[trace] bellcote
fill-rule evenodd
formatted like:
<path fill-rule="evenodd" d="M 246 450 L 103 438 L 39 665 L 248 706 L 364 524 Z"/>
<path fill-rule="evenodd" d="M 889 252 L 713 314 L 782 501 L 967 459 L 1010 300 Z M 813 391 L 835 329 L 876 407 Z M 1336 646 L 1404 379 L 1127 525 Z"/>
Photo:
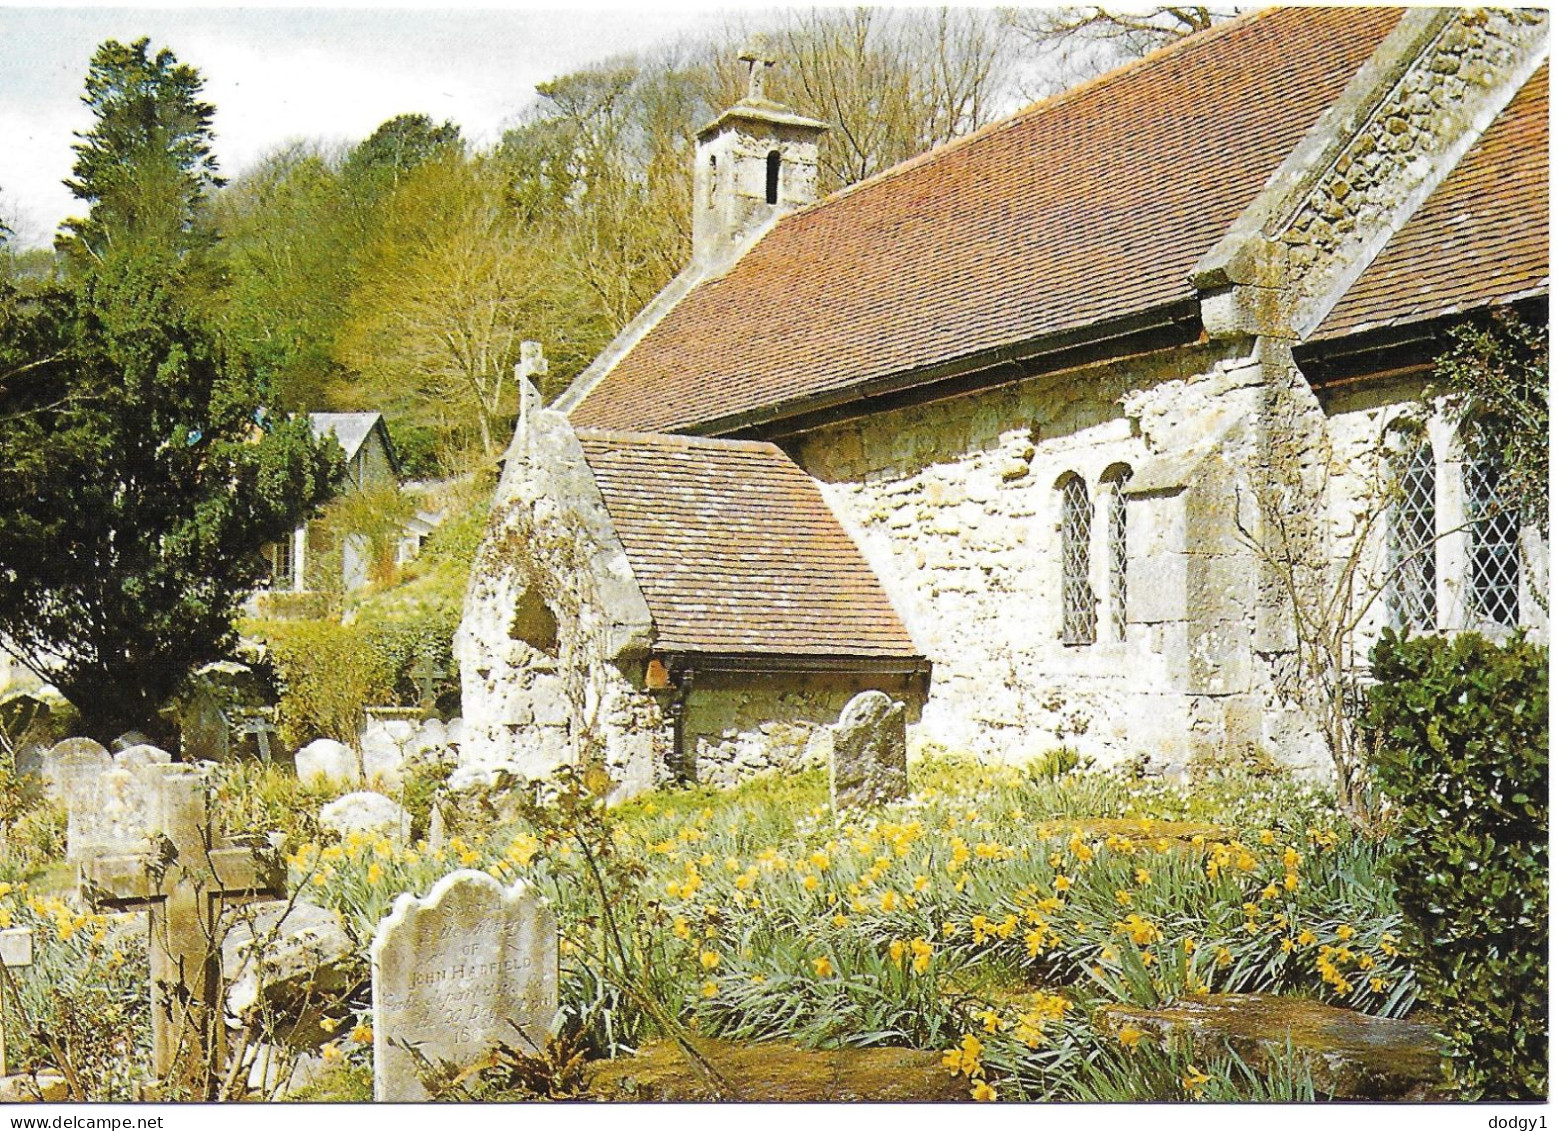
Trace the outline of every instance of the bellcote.
<path fill-rule="evenodd" d="M 775 215 L 814 202 L 817 191 L 818 142 L 827 124 L 803 116 L 765 96 L 766 78 L 775 60 L 760 40 L 752 42 L 739 58 L 749 67 L 747 95 L 698 132 L 695 153 L 693 223 L 693 261 L 712 266 L 736 251 L 749 236 Z"/>

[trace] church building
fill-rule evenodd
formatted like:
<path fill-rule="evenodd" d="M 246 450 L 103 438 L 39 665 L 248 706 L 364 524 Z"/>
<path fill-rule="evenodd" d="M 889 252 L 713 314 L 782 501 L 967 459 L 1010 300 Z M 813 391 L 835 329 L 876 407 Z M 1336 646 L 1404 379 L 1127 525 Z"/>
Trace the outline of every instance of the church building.
<path fill-rule="evenodd" d="M 623 797 L 675 778 L 719 783 L 820 757 L 827 726 L 857 691 L 875 687 L 908 704 L 911 741 L 1014 762 L 1064 746 L 1106 764 L 1135 760 L 1166 770 L 1267 758 L 1324 771 L 1326 743 L 1295 694 L 1295 598 L 1355 573 L 1358 656 L 1387 623 L 1419 631 L 1545 629 L 1546 543 L 1499 501 L 1499 469 L 1424 392 L 1456 321 L 1502 307 L 1545 322 L 1548 287 L 1547 14 L 1535 10 L 1275 8 L 1221 24 L 822 200 L 815 200 L 820 124 L 766 99 L 762 78 L 771 61 L 751 54 L 749 95 L 697 134 L 692 261 L 551 407 L 529 395 L 508 454 L 456 645 L 463 676 L 466 766 L 542 774 L 564 761 L 605 766 Z"/>

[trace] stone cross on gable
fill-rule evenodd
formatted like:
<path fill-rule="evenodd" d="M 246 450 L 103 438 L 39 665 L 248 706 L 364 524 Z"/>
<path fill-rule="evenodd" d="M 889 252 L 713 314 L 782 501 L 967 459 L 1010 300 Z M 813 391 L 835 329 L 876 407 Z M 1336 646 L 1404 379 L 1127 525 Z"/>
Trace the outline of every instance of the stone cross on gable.
<path fill-rule="evenodd" d="M 777 62 L 764 36 L 754 35 L 738 57 L 739 61 L 746 63 L 748 68 L 746 101 L 764 101 L 767 73 Z"/>
<path fill-rule="evenodd" d="M 285 885 L 279 859 L 265 859 L 253 848 L 212 846 L 205 778 L 194 766 L 179 764 L 167 766 L 159 780 L 149 830 L 153 838 L 149 852 L 93 859 L 84 869 L 84 893 L 94 908 L 148 911 L 153 1035 L 153 1069 L 158 1079 L 197 1085 L 215 1079 L 226 1058 L 220 982 L 221 948 L 217 930 L 222 903 L 283 895 Z"/>

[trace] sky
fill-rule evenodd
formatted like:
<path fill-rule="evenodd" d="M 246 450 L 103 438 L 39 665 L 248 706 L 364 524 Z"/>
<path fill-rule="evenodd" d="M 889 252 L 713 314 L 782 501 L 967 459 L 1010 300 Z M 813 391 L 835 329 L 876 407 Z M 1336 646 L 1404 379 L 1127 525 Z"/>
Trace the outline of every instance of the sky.
<path fill-rule="evenodd" d="M 215 147 L 223 173 L 230 178 L 289 140 L 307 137 L 353 143 L 396 114 L 419 113 L 458 123 L 467 139 L 480 145 L 494 142 L 532 96 L 536 84 L 603 58 L 720 27 L 731 7 L 644 7 L 625 11 L 574 3 L 566 10 L 505 6 L 501 10 L 276 6 L 148 8 L 24 7 L 0 1 L 0 217 L 12 223 L 21 246 L 46 246 L 59 222 L 82 209 L 60 182 L 71 173 L 73 133 L 90 127 L 90 114 L 79 101 L 91 54 L 103 40 L 151 37 L 151 48 L 170 47 L 179 60 L 197 67 L 206 80 L 204 97 L 216 106 Z"/>

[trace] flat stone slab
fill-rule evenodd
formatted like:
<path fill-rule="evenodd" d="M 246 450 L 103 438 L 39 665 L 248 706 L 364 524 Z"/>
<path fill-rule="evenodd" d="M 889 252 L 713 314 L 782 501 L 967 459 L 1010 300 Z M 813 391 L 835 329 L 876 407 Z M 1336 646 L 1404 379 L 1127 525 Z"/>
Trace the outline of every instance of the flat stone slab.
<path fill-rule="evenodd" d="M 1033 828 L 1038 839 L 1059 838 L 1079 834 L 1086 840 L 1105 839 L 1111 836 L 1129 841 L 1138 846 L 1155 846 L 1162 841 L 1189 847 L 1198 836 L 1208 842 L 1229 840 L 1235 835 L 1231 829 L 1208 823 L 1137 818 L 1073 818 L 1042 821 Z"/>
<path fill-rule="evenodd" d="M 970 1090 L 964 1077 L 953 1077 L 942 1064 L 940 1052 L 890 1048 L 812 1050 L 776 1042 L 745 1044 L 699 1038 L 696 1046 L 726 1081 L 730 1092 L 718 1097 L 677 1046 L 669 1042 L 651 1042 L 633 1057 L 595 1062 L 586 1068 L 590 1094 L 604 1100 L 682 1102 L 722 1099 L 739 1102 L 838 1102 L 861 1101 L 897 1102 L 970 1100 Z"/>
<path fill-rule="evenodd" d="M 1377 1017 L 1300 998 L 1262 994 L 1188 995 L 1157 1011 L 1119 1005 L 1104 1006 L 1095 1017 L 1099 1028 L 1113 1035 L 1127 1025 L 1162 1039 L 1187 1035 L 1198 1056 L 1218 1052 L 1224 1042 L 1253 1065 L 1285 1056 L 1290 1040 L 1295 1053 L 1307 1058 L 1317 1092 L 1344 1099 L 1429 1099 L 1442 1081 L 1440 1049 L 1432 1026 L 1421 1022 Z"/>

